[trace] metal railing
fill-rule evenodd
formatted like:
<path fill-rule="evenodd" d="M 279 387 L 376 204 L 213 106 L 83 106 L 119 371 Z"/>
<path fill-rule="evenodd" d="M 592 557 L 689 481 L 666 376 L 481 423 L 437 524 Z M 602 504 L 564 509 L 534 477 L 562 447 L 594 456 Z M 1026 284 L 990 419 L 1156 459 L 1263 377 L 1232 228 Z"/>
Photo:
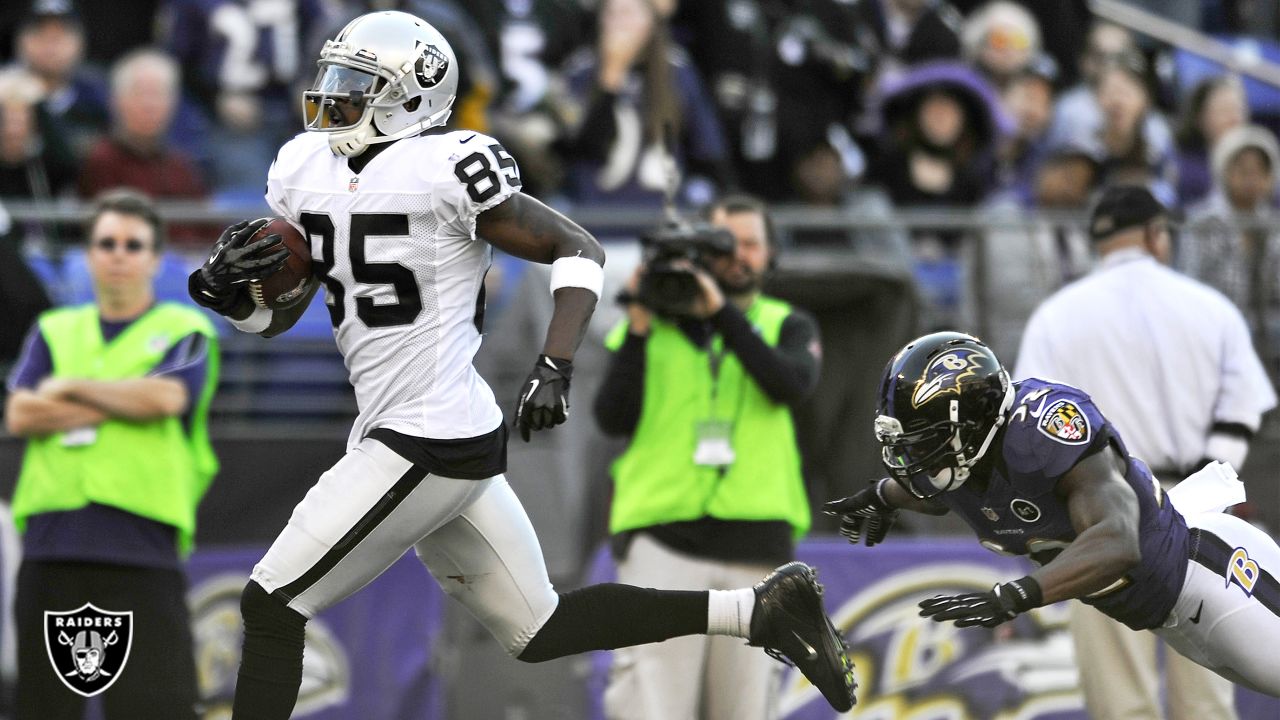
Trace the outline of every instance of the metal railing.
<path fill-rule="evenodd" d="M 791 205 L 780 205 L 770 211 L 779 228 L 826 228 L 847 226 L 852 230 L 933 228 L 942 227 L 953 230 L 1022 229 L 1046 223 L 1083 225 L 1088 218 L 1081 212 L 1028 211 L 1024 212 L 957 209 L 903 209 L 882 217 L 871 217 L 840 208 Z M 656 225 L 662 219 L 660 210 L 629 205 L 601 206 L 561 206 L 557 208 L 585 227 L 602 234 L 617 231 L 631 232 Z M 168 222 L 221 224 L 271 214 L 266 204 L 220 205 L 203 202 L 166 202 L 157 205 L 161 216 Z M 1 199 L 8 213 L 16 223 L 80 223 L 86 218 L 89 205 L 78 201 L 64 200 L 49 203 L 27 200 Z"/>
<path fill-rule="evenodd" d="M 1010 210 L 903 210 L 869 216 L 840 209 L 780 205 L 772 213 L 783 238 L 807 231 L 835 231 L 849 235 L 845 245 L 824 245 L 818 253 L 805 254 L 787 250 L 785 267 L 795 273 L 821 272 L 832 253 L 858 256 L 866 274 L 912 275 L 909 237 L 926 231 L 954 236 L 954 248 L 944 259 L 973 286 L 972 327 L 980 331 L 986 327 L 983 285 L 1002 274 L 981 249 L 989 233 L 1042 232 L 1047 226 L 1084 227 L 1088 218 L 1082 213 L 1040 212 Z M 291 433 L 330 432 L 348 422 L 355 407 L 341 363 L 330 341 L 322 339 L 265 343 L 256 337 L 231 334 L 224 340 L 225 363 L 223 384 L 215 408 L 215 417 L 224 428 L 252 434 L 255 425 L 265 422 Z M 602 238 L 629 239 L 660 221 L 659 211 L 629 207 L 564 208 L 572 218 Z M 202 203 L 163 203 L 160 212 L 169 221 L 221 224 L 268 213 L 266 206 L 221 207 Z M 82 220 L 88 206 L 74 202 L 53 203 L 5 202 L 5 206 L 15 223 L 74 223 Z M 890 233 L 901 239 L 894 257 L 884 258 L 881 245 L 865 242 L 867 235 Z M 1280 237 L 1280 220 L 1244 222 L 1241 229 L 1260 230 L 1273 241 Z M 174 248 L 197 261 L 201 248 Z M 289 373 L 288 369 L 306 367 L 309 371 Z M 931 295 L 922 293 L 927 306 Z"/>
<path fill-rule="evenodd" d="M 1120 0 L 1090 0 L 1089 8 L 1094 15 L 1127 28 L 1134 32 L 1201 56 L 1222 65 L 1230 72 L 1249 76 L 1271 85 L 1280 87 L 1280 66 L 1267 60 L 1256 53 L 1244 52 L 1197 30 L 1175 22 Z"/>

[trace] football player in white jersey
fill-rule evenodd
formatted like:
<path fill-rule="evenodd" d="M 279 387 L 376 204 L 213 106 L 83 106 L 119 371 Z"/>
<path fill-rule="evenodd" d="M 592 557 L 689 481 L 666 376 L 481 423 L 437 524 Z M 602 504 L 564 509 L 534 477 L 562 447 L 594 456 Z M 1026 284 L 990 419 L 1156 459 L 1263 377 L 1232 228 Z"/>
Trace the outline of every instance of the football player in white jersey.
<path fill-rule="evenodd" d="M 354 19 L 321 52 L 316 84 L 303 95 L 308 129 L 282 147 L 268 175 L 266 199 L 274 211 L 298 226 L 309 240 L 317 282 L 302 303 L 280 311 L 257 308 L 243 288 L 277 270 L 287 257 L 276 235 L 249 242 L 265 221 L 234 224 L 223 233 L 209 259 L 188 281 L 192 298 L 226 316 L 238 329 L 270 337 L 290 328 L 320 286 L 360 406 L 344 458 L 319 478 L 252 574 L 241 598 L 245 636 L 233 711 L 235 720 L 289 718 L 301 680 L 304 627 L 309 617 L 343 599 L 379 575 L 410 546 L 447 593 L 464 603 L 513 657 L 529 662 L 701 633 L 734 634 L 797 666 L 838 711 L 852 707 L 855 684 L 844 644 L 826 616 L 813 569 L 795 562 L 778 569 L 753 588 L 704 592 L 663 591 L 604 584 L 558 595 L 550 584 L 537 539 L 522 506 L 505 480 L 506 425 L 487 385 L 471 365 L 481 340 L 482 284 L 493 246 L 527 260 L 550 264 L 555 308 L 542 350 L 520 396 L 514 420 L 523 437 L 566 421 L 573 356 L 601 291 L 604 251 L 590 233 L 521 191 L 517 162 L 493 139 L 474 132 L 451 132 L 443 128 L 454 101 L 459 69 L 447 41 L 425 21 L 401 12 L 376 12 Z"/>

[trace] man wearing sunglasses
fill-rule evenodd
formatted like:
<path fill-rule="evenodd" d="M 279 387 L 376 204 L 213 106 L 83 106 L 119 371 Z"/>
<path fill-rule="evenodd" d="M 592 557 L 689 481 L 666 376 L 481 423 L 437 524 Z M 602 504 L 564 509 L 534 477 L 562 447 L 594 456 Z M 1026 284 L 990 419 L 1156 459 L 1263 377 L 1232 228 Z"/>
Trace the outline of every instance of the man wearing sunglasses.
<path fill-rule="evenodd" d="M 1134 630 L 1151 630 L 1184 656 L 1236 683 L 1280 698 L 1280 576 L 1280 547 L 1264 532 L 1222 510 L 1245 499 L 1243 489 L 1229 464 L 1212 461 L 1166 494 L 1143 461 L 1130 455 L 1120 434 L 1083 390 L 1034 377 L 1014 382 L 994 354 L 981 340 L 958 332 L 938 332 L 911 341 L 890 360 L 881 379 L 875 431 L 888 477 L 852 496 L 826 504 L 829 513 L 842 516 L 842 533 L 853 543 L 879 544 L 902 508 L 936 515 L 954 512 L 972 528 L 983 546 L 1001 554 L 1028 556 L 1039 567 L 1027 575 L 986 589 L 921 600 L 919 615 L 962 627 L 993 627 L 1047 604 L 1077 598 Z"/>
<path fill-rule="evenodd" d="M 133 613 L 132 646 L 127 649 L 127 667 L 113 668 L 105 705 L 107 718 L 195 718 L 196 676 L 181 560 L 191 549 L 197 505 L 218 467 L 206 433 L 207 410 L 217 381 L 218 353 L 215 330 L 205 315 L 186 305 L 156 301 L 152 283 L 159 268 L 165 230 L 150 200 L 132 191 L 110 191 L 96 202 L 88 223 L 85 256 L 94 285 L 95 303 L 53 309 L 40 316 L 10 377 L 5 419 L 8 429 L 28 442 L 13 502 L 15 521 L 25 534 L 15 602 L 18 653 L 17 718 L 80 718 L 87 695 L 106 690 L 105 684 L 71 690 L 51 667 L 44 634 L 45 612 L 75 611 L 87 602 L 103 610 Z"/>

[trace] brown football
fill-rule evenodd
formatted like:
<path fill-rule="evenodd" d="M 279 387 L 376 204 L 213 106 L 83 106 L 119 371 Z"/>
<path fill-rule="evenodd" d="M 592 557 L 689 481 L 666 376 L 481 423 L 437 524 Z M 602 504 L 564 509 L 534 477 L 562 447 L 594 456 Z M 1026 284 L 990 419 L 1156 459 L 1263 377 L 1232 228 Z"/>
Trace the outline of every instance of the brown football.
<path fill-rule="evenodd" d="M 250 243 L 271 234 L 279 234 L 290 254 L 284 265 L 275 273 L 262 280 L 249 283 L 249 293 L 255 304 L 261 308 L 278 309 L 290 307 L 305 297 L 313 280 L 311 255 L 308 240 L 287 220 L 278 217 L 273 219 L 251 238 Z"/>

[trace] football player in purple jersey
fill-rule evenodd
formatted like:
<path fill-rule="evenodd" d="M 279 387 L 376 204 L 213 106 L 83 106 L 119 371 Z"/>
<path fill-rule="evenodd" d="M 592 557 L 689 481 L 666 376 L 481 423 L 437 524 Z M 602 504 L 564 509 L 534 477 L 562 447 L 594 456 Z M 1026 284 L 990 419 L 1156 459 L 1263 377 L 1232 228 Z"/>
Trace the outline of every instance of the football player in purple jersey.
<path fill-rule="evenodd" d="M 1030 574 L 985 591 L 929 598 L 920 603 L 922 616 L 964 627 L 993 627 L 1033 608 L 1075 597 L 1136 630 L 1152 630 L 1182 654 L 1234 682 L 1274 696 L 1280 696 L 1280 656 L 1270 650 L 1280 644 L 1280 547 L 1260 529 L 1197 501 L 1194 494 L 1166 495 L 1141 459 L 1130 457 L 1117 429 L 1110 425 L 1085 392 L 1069 386 L 1034 378 L 1014 382 L 984 342 L 959 332 L 930 333 L 908 344 L 891 359 L 881 380 L 875 431 L 889 476 L 850 497 L 827 503 L 827 512 L 842 516 L 842 533 L 852 542 L 881 543 L 901 508 L 937 515 L 955 512 L 972 528 L 985 548 L 1005 554 L 1028 555 L 1039 567 Z M 1228 465 L 1212 464 L 1182 483 L 1189 487 L 1236 482 Z"/>

